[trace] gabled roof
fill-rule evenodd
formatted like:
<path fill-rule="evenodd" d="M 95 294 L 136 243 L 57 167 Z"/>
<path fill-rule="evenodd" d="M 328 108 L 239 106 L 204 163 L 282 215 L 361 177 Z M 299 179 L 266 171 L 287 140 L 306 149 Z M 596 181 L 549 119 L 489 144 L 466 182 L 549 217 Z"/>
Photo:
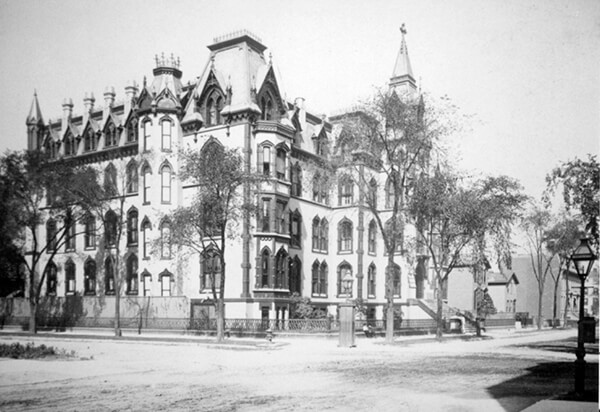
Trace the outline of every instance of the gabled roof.
<path fill-rule="evenodd" d="M 30 110 L 26 120 L 26 125 L 44 124 L 43 119 L 37 96 L 37 92 L 35 90 Z"/>

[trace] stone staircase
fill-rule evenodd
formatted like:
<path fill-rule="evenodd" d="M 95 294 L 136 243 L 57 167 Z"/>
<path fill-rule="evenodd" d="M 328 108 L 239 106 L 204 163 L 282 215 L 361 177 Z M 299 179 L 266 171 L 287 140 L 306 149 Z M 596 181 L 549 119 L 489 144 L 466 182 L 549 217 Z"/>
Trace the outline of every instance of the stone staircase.
<path fill-rule="evenodd" d="M 454 316 L 460 316 L 464 318 L 466 323 L 465 326 L 465 332 L 476 332 L 476 320 L 472 314 L 450 306 L 443 302 L 442 311 L 442 318 L 447 320 Z M 432 299 L 409 299 L 409 303 L 412 304 L 417 305 L 433 319 L 437 319 L 437 302 Z"/>

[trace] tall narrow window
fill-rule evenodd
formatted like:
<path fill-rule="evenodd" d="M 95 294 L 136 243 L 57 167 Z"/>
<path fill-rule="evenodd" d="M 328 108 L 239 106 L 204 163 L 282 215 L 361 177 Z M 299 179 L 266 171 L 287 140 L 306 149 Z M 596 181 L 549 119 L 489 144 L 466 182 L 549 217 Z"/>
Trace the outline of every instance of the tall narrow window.
<path fill-rule="evenodd" d="M 270 282 L 269 281 L 269 269 L 270 253 L 268 249 L 264 249 L 262 253 L 261 254 L 261 281 L 260 286 L 263 287 L 269 287 Z"/>
<path fill-rule="evenodd" d="M 117 135 L 117 130 L 114 124 L 111 121 L 105 129 L 105 147 L 111 147 L 116 146 L 118 142 Z"/>
<path fill-rule="evenodd" d="M 164 272 L 160 274 L 161 292 L 161 296 L 170 296 L 172 295 L 171 288 L 172 278 L 172 274 L 167 271 Z"/>
<path fill-rule="evenodd" d="M 84 245 L 85 249 L 91 249 L 95 248 L 96 244 L 96 221 L 95 217 L 90 215 L 85 218 Z"/>
<path fill-rule="evenodd" d="M 342 176 L 338 184 L 339 186 L 339 205 L 351 205 L 353 202 L 353 192 L 354 186 L 351 176 Z"/>
<path fill-rule="evenodd" d="M 212 289 L 213 283 L 217 289 L 217 285 L 221 283 L 217 281 L 220 279 L 221 271 L 221 263 L 220 256 L 217 250 L 212 248 L 204 252 L 203 256 L 201 281 L 200 290 L 208 290 Z"/>
<path fill-rule="evenodd" d="M 46 226 L 46 237 L 47 251 L 50 252 L 55 251 L 57 246 L 57 225 L 55 220 L 51 218 L 47 221 Z"/>
<path fill-rule="evenodd" d="M 262 201 L 261 214 L 261 227 L 263 232 L 270 232 L 270 199 L 263 199 Z"/>
<path fill-rule="evenodd" d="M 151 226 L 150 222 L 146 219 L 142 222 L 142 257 L 147 260 L 150 256 L 150 234 Z"/>
<path fill-rule="evenodd" d="M 385 229 L 389 237 L 390 236 L 394 236 L 395 246 L 394 250 L 396 254 L 397 253 L 401 252 L 403 248 L 404 233 L 403 229 L 403 225 L 401 221 L 397 221 L 395 231 L 392 225 L 393 223 L 391 219 L 385 223 Z M 386 254 L 388 251 L 386 249 Z"/>
<path fill-rule="evenodd" d="M 138 138 L 138 122 L 136 118 L 135 117 L 130 120 L 130 121 L 127 128 L 127 141 L 128 143 L 137 142 Z"/>
<path fill-rule="evenodd" d="M 171 259 L 172 255 L 171 254 L 171 230 L 169 222 L 163 222 L 160 227 L 161 239 L 161 259 Z"/>
<path fill-rule="evenodd" d="M 118 224 L 118 218 L 115 212 L 110 209 L 105 215 L 105 239 L 107 247 L 113 247 L 116 245 Z"/>
<path fill-rule="evenodd" d="M 285 180 L 286 178 L 286 160 L 287 154 L 285 150 L 281 148 L 278 148 L 276 152 L 276 175 L 277 179 L 281 180 Z"/>
<path fill-rule="evenodd" d="M 393 293 L 394 297 L 400 297 L 401 287 L 401 271 L 400 267 L 396 264 L 394 264 L 393 271 Z"/>
<path fill-rule="evenodd" d="M 315 173 L 313 177 L 312 183 L 313 193 L 313 201 L 319 202 L 323 201 L 320 199 L 321 189 L 321 181 L 319 173 Z"/>
<path fill-rule="evenodd" d="M 143 291 L 143 296 L 150 296 L 151 294 L 151 284 L 152 278 L 150 273 L 146 270 L 142 273 Z"/>
<path fill-rule="evenodd" d="M 324 260 L 320 265 L 319 270 L 319 280 L 318 295 L 322 297 L 326 297 L 327 296 L 328 284 L 328 268 L 327 264 Z"/>
<path fill-rule="evenodd" d="M 259 165 L 262 169 L 262 174 L 265 176 L 270 176 L 271 172 L 271 147 L 267 146 L 263 146 L 262 149 L 259 149 Z"/>
<path fill-rule="evenodd" d="M 280 250 L 277 254 L 276 258 L 275 267 L 275 288 L 280 289 L 285 288 L 286 286 L 288 263 L 288 255 L 284 250 Z"/>
<path fill-rule="evenodd" d="M 367 293 L 369 298 L 375 298 L 376 294 L 376 267 L 373 263 L 368 267 L 367 286 Z"/>
<path fill-rule="evenodd" d="M 286 204 L 278 201 L 276 204 L 275 216 L 276 232 L 282 234 L 286 234 L 289 228 L 289 224 L 288 226 L 287 221 L 288 216 L 285 212 Z"/>
<path fill-rule="evenodd" d="M 321 219 L 320 241 L 320 249 L 321 251 L 326 253 L 328 250 L 328 243 L 329 227 L 328 222 L 326 218 Z"/>
<path fill-rule="evenodd" d="M 138 214 L 137 210 L 133 209 L 129 211 L 127 218 L 127 239 L 128 245 L 137 245 L 138 241 Z"/>
<path fill-rule="evenodd" d="M 145 151 L 149 151 L 151 147 L 151 122 L 152 121 L 148 120 L 143 122 L 143 135 L 144 133 L 143 150 Z"/>
<path fill-rule="evenodd" d="M 369 183 L 369 193 L 367 201 L 368 203 L 367 205 L 374 209 L 377 209 L 378 201 L 377 203 L 378 197 L 378 188 L 377 183 L 373 177 Z"/>
<path fill-rule="evenodd" d="M 134 295 L 138 295 L 138 260 L 136 255 L 134 253 L 128 257 L 126 264 L 126 276 L 127 294 Z"/>
<path fill-rule="evenodd" d="M 318 216 L 317 216 L 313 219 L 312 224 L 312 247 L 313 251 L 320 251 L 320 220 Z"/>
<path fill-rule="evenodd" d="M 290 258 L 288 271 L 289 275 L 289 290 L 291 294 L 298 293 L 296 294 L 301 295 L 302 291 L 302 264 L 300 259 L 296 255 L 293 260 Z"/>
<path fill-rule="evenodd" d="M 172 124 L 170 120 L 163 120 L 161 123 L 161 142 L 162 150 L 165 151 L 171 151 L 172 135 L 171 137 L 172 129 Z"/>
<path fill-rule="evenodd" d="M 89 258 L 84 265 L 84 295 L 96 295 L 96 263 L 93 259 Z"/>
<path fill-rule="evenodd" d="M 301 197 L 302 195 L 302 170 L 298 162 L 291 170 L 291 195 Z"/>
<path fill-rule="evenodd" d="M 138 176 L 137 165 L 135 161 L 131 161 L 127 167 L 126 176 L 126 192 L 129 194 L 138 193 Z"/>
<path fill-rule="evenodd" d="M 292 246 L 300 248 L 301 246 L 302 233 L 301 229 L 302 225 L 302 219 L 301 215 L 297 209 L 295 212 L 291 214 L 290 223 L 291 221 L 290 236 L 291 244 Z"/>
<path fill-rule="evenodd" d="M 171 181 L 172 171 L 169 165 L 163 165 L 160 171 L 161 179 L 161 203 L 171 203 Z"/>
<path fill-rule="evenodd" d="M 75 222 L 72 222 L 68 223 L 64 223 L 69 226 L 66 230 L 65 249 L 65 251 L 74 251 L 76 248 L 76 224 Z"/>
<path fill-rule="evenodd" d="M 353 235 L 352 230 L 353 232 L 353 226 L 351 221 L 345 219 L 339 223 L 338 228 L 338 252 L 352 252 Z"/>
<path fill-rule="evenodd" d="M 70 258 L 65 265 L 65 295 L 71 295 L 75 293 L 75 275 L 76 269 L 75 264 Z"/>
<path fill-rule="evenodd" d="M 371 220 L 369 224 L 368 231 L 368 253 L 371 254 L 376 254 L 376 246 L 377 228 L 377 224 L 375 220 Z"/>
<path fill-rule="evenodd" d="M 46 294 L 49 296 L 55 296 L 57 287 L 57 267 L 52 261 L 47 264 L 46 269 Z"/>
<path fill-rule="evenodd" d="M 114 269 L 112 257 L 108 256 L 105 261 L 105 295 L 115 295 Z"/>
<path fill-rule="evenodd" d="M 143 171 L 142 170 L 143 182 L 143 202 L 146 204 L 150 203 L 150 196 L 151 174 L 151 169 L 149 165 L 145 165 Z"/>
<path fill-rule="evenodd" d="M 91 128 L 87 129 L 87 130 L 85 134 L 84 141 L 84 149 L 86 152 L 89 151 L 94 151 L 96 148 L 96 134 Z"/>
<path fill-rule="evenodd" d="M 344 262 L 338 266 L 337 283 L 337 291 L 338 296 L 352 296 L 352 289 L 346 289 L 346 285 L 343 281 L 345 277 L 352 276 L 352 269 L 351 265 L 346 262 Z"/>
<path fill-rule="evenodd" d="M 390 177 L 388 177 L 385 188 L 386 196 L 386 208 L 392 208 L 394 204 L 395 196 L 394 179 Z"/>
<path fill-rule="evenodd" d="M 104 169 L 104 190 L 107 196 L 115 196 L 118 194 L 117 181 L 117 172 L 115 166 L 111 163 Z"/>

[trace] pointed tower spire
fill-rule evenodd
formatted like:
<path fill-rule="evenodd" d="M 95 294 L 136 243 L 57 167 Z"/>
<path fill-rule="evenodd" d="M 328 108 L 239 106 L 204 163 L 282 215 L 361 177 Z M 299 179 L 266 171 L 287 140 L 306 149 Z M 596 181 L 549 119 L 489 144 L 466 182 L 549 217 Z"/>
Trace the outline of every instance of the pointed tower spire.
<path fill-rule="evenodd" d="M 44 124 L 43 118 L 41 112 L 37 96 L 37 92 L 38 91 L 34 90 L 34 94 L 30 110 L 26 120 L 26 125 L 33 125 Z"/>
<path fill-rule="evenodd" d="M 405 37 L 407 31 L 404 22 L 400 28 L 402 34 L 401 45 L 390 81 L 390 87 L 404 94 L 413 94 L 417 89 L 408 53 Z"/>

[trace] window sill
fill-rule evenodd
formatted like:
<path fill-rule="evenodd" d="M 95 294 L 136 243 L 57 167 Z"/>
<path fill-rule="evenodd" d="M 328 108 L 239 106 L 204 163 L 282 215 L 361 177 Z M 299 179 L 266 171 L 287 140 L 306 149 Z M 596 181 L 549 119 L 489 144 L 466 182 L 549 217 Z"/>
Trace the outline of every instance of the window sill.
<path fill-rule="evenodd" d="M 96 292 L 94 291 L 86 291 L 88 292 L 84 292 L 84 296 L 95 296 L 96 294 Z"/>
<path fill-rule="evenodd" d="M 65 296 L 74 296 L 75 294 L 75 292 L 73 291 L 67 291 L 66 293 L 65 291 Z"/>
<path fill-rule="evenodd" d="M 87 251 L 95 250 L 96 248 L 96 246 L 88 246 L 83 249 Z"/>
<path fill-rule="evenodd" d="M 125 293 L 129 296 L 137 296 L 139 294 L 138 291 L 128 291 Z"/>
<path fill-rule="evenodd" d="M 106 291 L 105 294 L 107 296 L 113 296 L 115 295 L 115 291 Z"/>
<path fill-rule="evenodd" d="M 314 298 L 326 298 L 329 297 L 325 294 L 312 294 L 311 297 Z"/>
<path fill-rule="evenodd" d="M 341 250 L 337 252 L 339 253 L 337 254 L 342 255 L 349 255 L 353 253 L 352 250 Z"/>

